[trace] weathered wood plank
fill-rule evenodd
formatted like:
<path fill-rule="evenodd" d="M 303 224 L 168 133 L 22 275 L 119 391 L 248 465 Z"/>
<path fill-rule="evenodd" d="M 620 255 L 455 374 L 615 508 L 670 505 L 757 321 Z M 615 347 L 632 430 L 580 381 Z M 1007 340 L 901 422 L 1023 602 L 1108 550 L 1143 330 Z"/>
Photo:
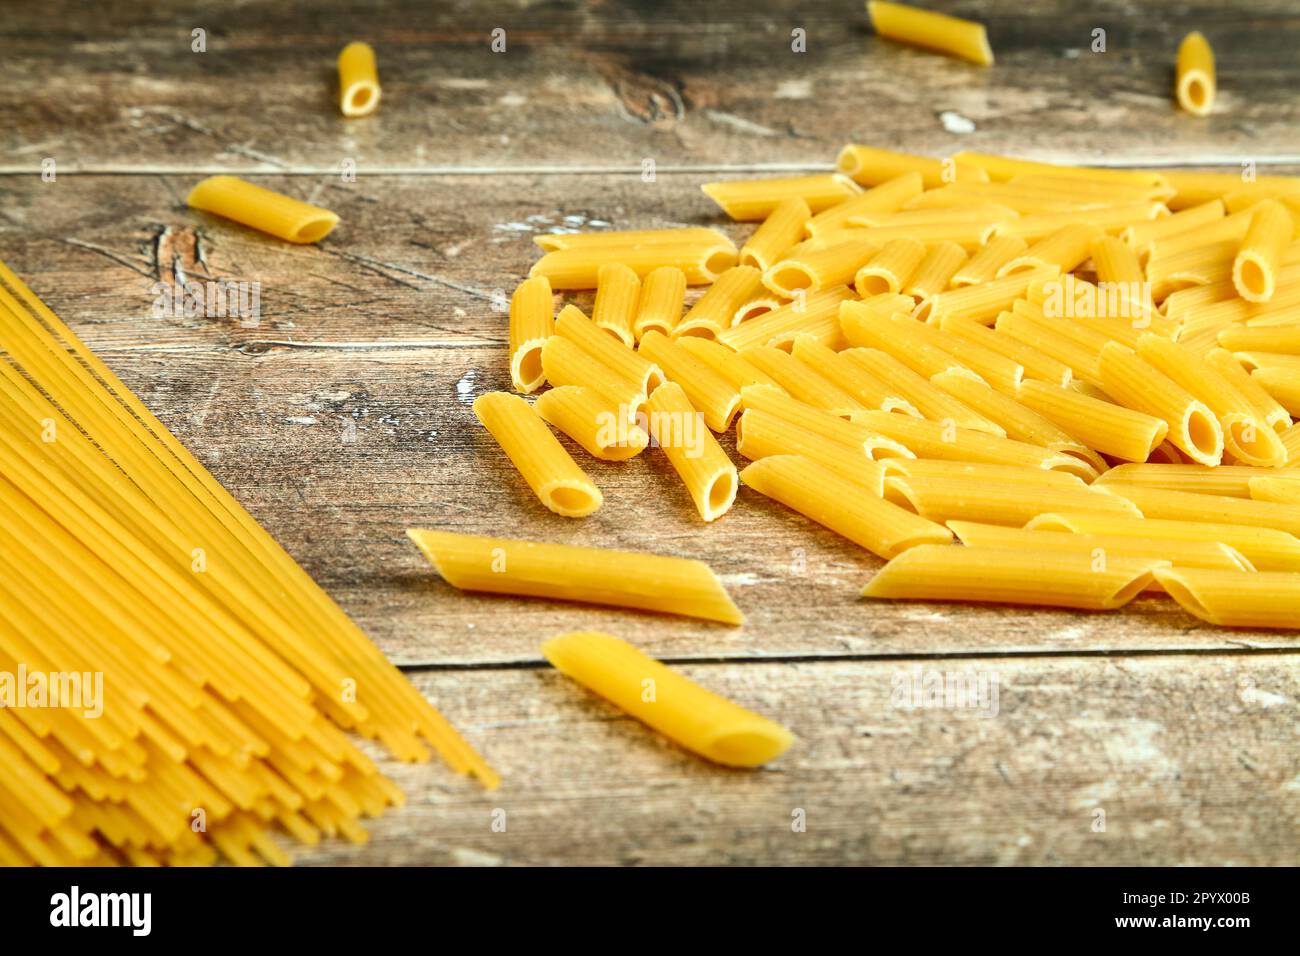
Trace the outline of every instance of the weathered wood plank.
<path fill-rule="evenodd" d="M 963 147 L 1112 163 L 1300 156 L 1300 108 L 1290 82 L 1300 15 L 1284 0 L 1257 1 L 1242 9 L 1196 0 L 1152 14 L 1149 8 L 1119 3 L 1098 9 L 1047 2 L 990 5 L 938 0 L 928 6 L 986 20 L 999 63 L 987 70 L 893 45 L 872 35 L 861 2 L 829 0 L 763 9 L 740 0 L 706 4 L 622 0 L 594 5 L 545 2 L 446 4 L 407 0 L 378 7 L 335 1 L 117 5 L 98 11 L 92 25 L 74 0 L 8 3 L 0 30 L 0 88 L 6 119 L 0 145 L 3 169 L 36 170 L 45 157 L 72 169 L 334 169 L 348 157 L 370 167 L 593 165 L 638 168 L 645 157 L 662 164 L 825 163 L 848 138 L 939 155 Z M 1170 100 L 1177 39 L 1193 28 L 1207 33 L 1219 58 L 1220 106 L 1208 121 L 1180 114 Z M 370 119 L 345 121 L 333 105 L 334 59 L 343 43 L 362 36 L 377 45 L 384 90 L 382 110 Z M 951 134 L 941 118 L 949 110 L 974 122 L 974 133 Z M 191 31 L 207 29 L 207 52 L 191 52 Z M 807 31 L 807 53 L 791 52 L 793 29 Z M 1090 51 L 1095 28 L 1107 30 L 1105 54 Z M 491 31 L 506 30 L 506 52 L 491 52 Z"/>
<path fill-rule="evenodd" d="M 800 740 L 768 770 L 735 773 L 699 762 L 549 669 L 424 673 L 415 679 L 506 774 L 501 790 L 487 794 L 433 766 L 385 766 L 408 791 L 409 804 L 371 824 L 372 841 L 362 850 L 332 842 L 301 856 L 305 862 L 344 864 L 749 864 L 1294 865 L 1300 861 L 1300 767 L 1295 746 L 1300 678 L 1290 658 L 1265 655 L 1230 658 L 1177 657 L 1153 659 L 693 665 L 683 670 L 707 686 L 789 724 Z M 996 716 L 980 717 L 970 708 L 905 710 L 896 706 L 896 683 L 914 680 L 913 667 L 940 668 L 997 683 Z M 806 817 L 806 833 L 791 830 L 797 809 Z M 504 811 L 505 832 L 492 830 L 495 811 Z"/>

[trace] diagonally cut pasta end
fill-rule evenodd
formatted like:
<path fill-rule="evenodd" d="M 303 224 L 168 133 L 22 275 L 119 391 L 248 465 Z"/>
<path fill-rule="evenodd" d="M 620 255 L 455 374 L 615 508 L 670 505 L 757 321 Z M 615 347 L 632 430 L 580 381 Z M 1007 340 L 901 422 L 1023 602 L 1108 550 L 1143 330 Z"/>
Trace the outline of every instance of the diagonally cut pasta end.
<path fill-rule="evenodd" d="M 1163 567 L 1155 570 L 1154 577 L 1157 583 L 1187 612 L 1210 623 L 1222 625 L 1222 620 L 1209 609 L 1198 596 L 1187 575 L 1179 569 L 1171 567 Z"/>
<path fill-rule="evenodd" d="M 538 496 L 552 512 L 565 517 L 584 517 L 597 511 L 603 502 L 603 496 L 599 489 L 593 484 L 576 480 L 564 479 L 543 484 L 537 491 Z"/>
<path fill-rule="evenodd" d="M 542 364 L 542 349 L 545 344 L 546 339 L 531 339 L 522 343 L 510 358 L 512 386 L 518 391 L 527 394 L 534 392 L 546 382 Z"/>
<path fill-rule="evenodd" d="M 794 735 L 786 728 L 771 721 L 756 717 L 752 721 L 727 728 L 704 744 L 703 753 L 711 760 L 725 766 L 752 768 L 766 764 L 780 757 L 795 741 Z"/>

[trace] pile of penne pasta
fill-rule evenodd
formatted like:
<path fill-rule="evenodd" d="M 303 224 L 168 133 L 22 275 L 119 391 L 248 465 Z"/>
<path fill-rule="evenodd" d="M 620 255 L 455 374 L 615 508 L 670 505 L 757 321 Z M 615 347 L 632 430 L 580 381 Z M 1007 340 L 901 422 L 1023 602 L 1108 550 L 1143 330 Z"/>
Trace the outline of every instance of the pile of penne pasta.
<path fill-rule="evenodd" d="M 513 294 L 510 313 L 510 374 L 517 393 L 542 392 L 533 403 L 504 391 L 480 396 L 474 410 L 546 507 L 577 518 L 598 509 L 602 493 L 547 425 L 599 460 L 623 461 L 655 445 L 667 456 L 706 523 L 731 508 L 740 482 L 888 560 L 862 592 L 874 598 L 985 601 L 1111 610 L 1145 590 L 1165 591 L 1190 613 L 1225 626 L 1295 627 L 1300 603 L 1300 430 L 1291 419 L 1300 409 L 1300 180 L 1274 176 L 1064 167 L 969 152 L 940 161 L 850 144 L 831 174 L 706 184 L 703 189 L 734 221 L 759 223 L 740 249 L 712 227 L 552 235 L 537 238 L 545 253 Z M 554 291 L 596 290 L 591 316 L 569 303 L 555 316 Z M 751 462 L 739 473 L 716 437 L 735 426 L 735 450 Z"/>

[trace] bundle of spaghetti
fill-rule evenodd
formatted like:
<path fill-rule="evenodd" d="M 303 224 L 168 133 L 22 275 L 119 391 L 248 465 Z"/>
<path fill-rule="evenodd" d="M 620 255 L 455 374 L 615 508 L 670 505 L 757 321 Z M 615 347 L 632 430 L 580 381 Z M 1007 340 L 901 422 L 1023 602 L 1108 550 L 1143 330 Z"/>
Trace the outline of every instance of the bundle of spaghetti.
<path fill-rule="evenodd" d="M 5 761 L 0 774 L 0 824 L 31 862 L 136 862 L 136 850 L 162 862 L 205 861 L 216 853 L 233 862 L 284 862 L 287 858 L 265 831 L 273 826 L 310 843 L 323 831 L 365 839 L 357 821 L 402 798 L 342 732 L 345 728 L 381 742 L 399 759 L 426 760 L 430 743 L 453 768 L 494 785 L 495 774 L 350 620 L 123 384 L 6 266 L 0 266 L 0 473 L 0 551 L 15 573 L 0 589 L 0 664 L 8 672 L 102 680 L 102 714 L 87 718 L 63 707 L 18 708 L 0 727 L 22 750 L 25 762 Z M 20 784 L 30 772 L 47 777 L 46 790 Z M 32 811 L 45 829 L 30 828 Z"/>

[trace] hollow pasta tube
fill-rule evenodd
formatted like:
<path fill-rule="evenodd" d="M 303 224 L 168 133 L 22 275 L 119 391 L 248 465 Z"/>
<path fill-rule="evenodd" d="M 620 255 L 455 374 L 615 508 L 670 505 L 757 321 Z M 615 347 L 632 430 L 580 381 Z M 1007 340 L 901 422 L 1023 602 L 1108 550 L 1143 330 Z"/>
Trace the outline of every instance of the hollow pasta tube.
<path fill-rule="evenodd" d="M 680 385 L 670 382 L 656 389 L 646 403 L 648 431 L 683 481 L 702 519 L 707 522 L 715 520 L 731 508 L 738 489 L 737 470 L 703 421 L 703 415 L 695 410 Z"/>
<path fill-rule="evenodd" d="M 633 334 L 638 343 L 648 331 L 654 330 L 668 336 L 681 320 L 687 283 L 683 270 L 674 266 L 665 266 L 651 270 L 642 281 L 640 297 L 633 325 Z"/>
<path fill-rule="evenodd" d="M 883 0 L 868 0 L 867 7 L 873 27 L 879 35 L 900 42 L 925 48 L 980 65 L 991 65 L 995 59 L 983 24 L 953 17 Z"/>
<path fill-rule="evenodd" d="M 522 281 L 512 294 L 509 310 L 509 348 L 512 385 L 518 391 L 525 393 L 536 391 L 545 381 L 541 360 L 541 351 L 546 341 L 554 332 L 554 320 L 552 294 L 548 280 L 540 277 Z"/>
<path fill-rule="evenodd" d="M 190 207 L 217 215 L 295 244 L 315 243 L 324 238 L 340 221 L 335 213 L 228 175 L 216 175 L 203 180 L 192 189 L 186 200 Z"/>
<path fill-rule="evenodd" d="M 1253 574 L 1181 567 L 1157 569 L 1156 580 L 1185 611 L 1218 626 L 1290 629 L 1300 628 L 1300 619 L 1294 612 L 1300 598 L 1300 574 L 1281 572 L 1257 572 Z"/>
<path fill-rule="evenodd" d="M 342 114 L 347 117 L 359 117 L 374 112 L 379 103 L 381 92 L 379 84 L 374 49 L 364 42 L 355 41 L 345 46 L 339 55 L 337 65 L 339 77 L 339 103 Z"/>
<path fill-rule="evenodd" d="M 596 458 L 608 461 L 623 461 L 635 456 L 645 449 L 649 442 L 649 437 L 644 430 L 621 415 L 605 396 L 591 388 L 570 385 L 550 389 L 538 397 L 533 407 L 544 420 L 575 441 Z"/>
<path fill-rule="evenodd" d="M 1185 110 L 1199 116 L 1209 115 L 1213 106 L 1216 90 L 1216 75 L 1214 54 L 1205 37 L 1197 30 L 1184 36 L 1178 49 L 1176 67 L 1176 98 L 1179 105 Z"/>

